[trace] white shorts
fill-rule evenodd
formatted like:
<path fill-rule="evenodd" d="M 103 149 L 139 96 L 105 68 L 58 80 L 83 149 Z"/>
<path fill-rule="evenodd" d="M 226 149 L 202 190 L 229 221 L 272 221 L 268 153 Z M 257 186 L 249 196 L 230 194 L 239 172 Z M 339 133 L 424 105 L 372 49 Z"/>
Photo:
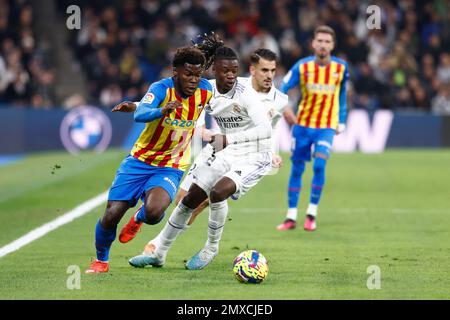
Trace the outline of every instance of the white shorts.
<path fill-rule="evenodd" d="M 180 185 L 180 189 L 182 189 L 186 191 L 188 191 L 193 182 L 193 173 L 195 169 L 198 165 L 198 163 L 197 163 L 201 157 L 199 156 L 197 156 L 194 161 L 191 165 L 188 171 L 185 175 Z"/>
<path fill-rule="evenodd" d="M 245 194 L 261 180 L 266 175 L 272 170 L 272 156 L 271 152 L 265 152 L 248 155 L 244 157 L 239 157 L 228 154 L 225 149 L 219 152 L 215 153 L 215 157 L 211 155 L 211 149 L 205 148 L 197 158 L 194 164 L 190 179 L 201 188 L 209 195 L 210 191 L 215 184 L 224 176 L 230 178 L 237 186 L 236 192 L 232 195 L 232 199 L 236 200 Z"/>

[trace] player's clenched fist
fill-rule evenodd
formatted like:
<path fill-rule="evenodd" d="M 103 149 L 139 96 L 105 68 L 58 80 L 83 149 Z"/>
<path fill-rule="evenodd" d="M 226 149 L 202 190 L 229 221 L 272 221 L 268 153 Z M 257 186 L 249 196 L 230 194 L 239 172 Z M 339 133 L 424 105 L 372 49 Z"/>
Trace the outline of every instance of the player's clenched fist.
<path fill-rule="evenodd" d="M 283 164 L 283 161 L 280 155 L 276 154 L 273 154 L 272 161 L 272 167 L 275 168 L 281 168 Z"/>
<path fill-rule="evenodd" d="M 216 152 L 220 151 L 226 147 L 228 143 L 225 135 L 219 134 L 217 134 L 212 136 L 210 142 L 209 142 L 213 147 Z"/>
<path fill-rule="evenodd" d="M 135 111 L 137 107 L 137 106 L 134 102 L 124 101 L 115 106 L 114 107 L 111 111 L 114 112 L 125 112 L 130 113 Z"/>
<path fill-rule="evenodd" d="M 178 101 L 171 101 L 161 108 L 161 111 L 163 115 L 166 115 L 170 113 L 174 110 L 178 108 L 182 108 L 182 103 Z"/>

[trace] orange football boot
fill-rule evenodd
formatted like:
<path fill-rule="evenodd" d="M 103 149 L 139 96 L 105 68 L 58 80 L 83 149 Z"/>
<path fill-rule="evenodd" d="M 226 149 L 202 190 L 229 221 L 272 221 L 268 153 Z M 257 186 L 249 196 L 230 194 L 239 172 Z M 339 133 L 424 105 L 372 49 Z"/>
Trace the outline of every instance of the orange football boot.
<path fill-rule="evenodd" d="M 119 236 L 119 241 L 122 243 L 126 243 L 132 240 L 140 230 L 141 225 L 142 226 L 143 222 L 137 222 L 135 221 L 135 217 L 137 213 L 141 209 L 143 205 L 141 205 L 134 215 L 133 215 L 129 221 L 122 229 Z"/>
<path fill-rule="evenodd" d="M 90 266 L 85 272 L 86 273 L 107 273 L 109 270 L 109 262 L 104 262 L 96 259 L 96 260 L 92 262 Z"/>

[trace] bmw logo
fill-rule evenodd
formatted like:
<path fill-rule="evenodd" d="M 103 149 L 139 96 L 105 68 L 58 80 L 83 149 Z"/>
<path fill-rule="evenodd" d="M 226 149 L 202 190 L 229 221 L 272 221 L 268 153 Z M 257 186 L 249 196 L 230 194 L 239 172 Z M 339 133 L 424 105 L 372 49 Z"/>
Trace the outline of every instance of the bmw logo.
<path fill-rule="evenodd" d="M 112 129 L 110 121 L 103 111 L 97 108 L 88 106 L 82 106 L 73 109 L 64 117 L 60 127 L 60 134 L 62 142 L 67 151 L 73 154 L 77 154 L 84 150 L 94 150 L 99 153 L 103 152 L 108 146 L 111 140 L 112 133 Z"/>

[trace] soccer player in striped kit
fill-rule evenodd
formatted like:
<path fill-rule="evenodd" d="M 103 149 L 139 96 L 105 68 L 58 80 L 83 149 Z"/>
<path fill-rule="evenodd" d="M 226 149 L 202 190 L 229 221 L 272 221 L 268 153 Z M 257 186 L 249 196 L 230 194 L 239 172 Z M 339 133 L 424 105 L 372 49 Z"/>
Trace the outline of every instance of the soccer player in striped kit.
<path fill-rule="evenodd" d="M 280 90 L 286 94 L 291 88 L 299 86 L 301 93 L 301 98 L 298 109 L 297 118 L 297 123 L 293 126 L 292 133 L 293 138 L 291 159 L 292 163 L 288 189 L 288 208 L 286 220 L 276 228 L 281 231 L 296 228 L 297 210 L 300 191 L 302 186 L 301 181 L 306 162 L 312 161 L 310 156 L 314 156 L 313 167 L 314 174 L 311 187 L 310 202 L 306 212 L 306 217 L 304 225 L 304 230 L 311 231 L 316 230 L 316 220 L 318 207 L 325 181 L 325 170 L 328 157 L 329 158 L 334 136 L 345 130 L 346 112 L 346 84 L 348 77 L 348 66 L 346 62 L 336 57 L 331 55 L 336 39 L 334 30 L 327 26 L 320 26 L 315 29 L 312 44 L 314 55 L 299 60 L 284 77 Z"/>
<path fill-rule="evenodd" d="M 168 252 L 179 235 L 185 230 L 194 210 L 209 197 L 209 212 L 207 240 L 203 248 L 187 261 L 185 267 L 190 270 L 204 269 L 219 253 L 219 244 L 225 224 L 228 212 L 228 198 L 238 199 L 243 196 L 272 170 L 272 128 L 267 112 L 269 111 L 255 90 L 248 83 L 246 78 L 237 77 L 239 64 L 237 55 L 231 48 L 221 45 L 214 53 L 214 67 L 215 81 L 211 81 L 213 85 L 213 97 L 209 105 L 205 109 L 216 121 L 220 129 L 221 134 L 226 136 L 222 145 L 218 144 L 218 140 L 214 140 L 203 150 L 193 174 L 194 178 L 187 193 L 175 208 L 163 229 L 157 237 L 158 241 L 152 246 L 146 246 L 144 253 L 131 258 L 128 263 L 135 267 L 144 267 L 150 265 L 159 267 L 164 266 Z M 286 105 L 288 99 L 286 95 L 278 92 L 277 102 Z M 275 61 L 271 61 L 270 66 L 270 73 L 275 73 Z M 275 95 L 275 88 L 271 93 Z"/>
<path fill-rule="evenodd" d="M 97 222 L 95 230 L 95 242 L 97 259 L 92 262 L 86 273 L 103 273 L 109 271 L 109 253 L 112 242 L 115 241 L 117 225 L 128 209 L 135 206 L 140 198 L 144 203 L 123 229 L 119 237 L 120 242 L 127 242 L 132 239 L 143 223 L 150 224 L 156 224 L 161 221 L 167 208 L 173 200 L 184 172 L 190 165 L 190 144 L 196 122 L 203 109 L 209 102 L 212 96 L 212 86 L 206 79 L 201 78 L 206 62 L 205 56 L 199 49 L 191 47 L 184 47 L 177 50 L 173 59 L 173 76 L 153 83 L 146 94 L 137 106 L 133 103 L 122 103 L 121 107 L 134 110 L 134 118 L 136 122 L 145 122 L 146 126 L 134 145 L 130 153 L 121 163 L 109 192 L 107 206 L 104 214 L 101 219 Z"/>

